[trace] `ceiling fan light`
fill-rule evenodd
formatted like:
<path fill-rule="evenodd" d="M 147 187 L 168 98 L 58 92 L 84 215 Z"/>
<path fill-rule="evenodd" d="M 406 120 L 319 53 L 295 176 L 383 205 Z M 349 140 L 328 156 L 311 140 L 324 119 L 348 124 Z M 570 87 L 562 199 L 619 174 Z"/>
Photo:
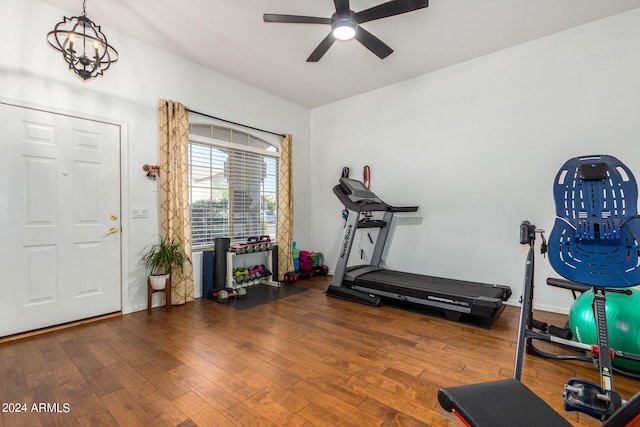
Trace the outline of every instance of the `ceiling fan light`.
<path fill-rule="evenodd" d="M 339 40 L 350 40 L 355 36 L 357 27 L 357 23 L 349 19 L 338 19 L 332 26 L 332 33 L 335 38 Z"/>

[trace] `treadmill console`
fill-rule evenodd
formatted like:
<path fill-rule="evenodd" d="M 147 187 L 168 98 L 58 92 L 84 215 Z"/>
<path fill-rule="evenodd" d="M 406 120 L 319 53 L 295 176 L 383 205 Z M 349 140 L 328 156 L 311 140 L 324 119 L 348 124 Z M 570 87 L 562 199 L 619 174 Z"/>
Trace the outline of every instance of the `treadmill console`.
<path fill-rule="evenodd" d="M 340 178 L 339 184 L 334 187 L 334 192 L 342 202 L 348 209 L 361 212 L 366 211 L 386 211 L 387 205 L 383 202 L 361 182 L 357 180 L 348 178 Z"/>
<path fill-rule="evenodd" d="M 359 212 L 381 211 L 400 212 L 416 212 L 419 206 L 407 206 L 399 207 L 388 205 L 381 200 L 360 181 L 344 177 L 339 179 L 339 184 L 333 187 L 333 191 L 347 209 Z"/>
<path fill-rule="evenodd" d="M 353 195 L 356 197 L 366 199 L 374 199 L 376 198 L 375 194 L 368 189 L 363 183 L 357 180 L 348 178 L 340 178 L 340 185 L 343 191 L 347 195 Z"/>

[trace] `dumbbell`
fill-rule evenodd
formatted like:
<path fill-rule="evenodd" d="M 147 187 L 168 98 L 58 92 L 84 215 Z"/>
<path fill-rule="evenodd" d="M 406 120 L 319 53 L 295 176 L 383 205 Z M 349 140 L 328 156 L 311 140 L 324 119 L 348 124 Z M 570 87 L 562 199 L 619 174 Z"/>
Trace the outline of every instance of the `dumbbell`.
<path fill-rule="evenodd" d="M 234 252 L 237 254 L 243 254 L 247 252 L 246 247 L 247 246 L 241 245 L 234 245 L 230 247 L 229 251 Z"/>
<path fill-rule="evenodd" d="M 224 290 L 219 290 L 217 293 L 217 298 L 220 303 L 226 303 L 229 299 L 229 293 L 228 291 L 223 289 Z"/>
<path fill-rule="evenodd" d="M 262 268 L 261 277 L 268 277 L 272 275 L 272 273 L 267 269 L 265 265 L 261 265 L 260 267 Z"/>
<path fill-rule="evenodd" d="M 262 275 L 263 267 L 261 266 L 256 266 L 249 270 L 249 275 L 251 279 L 256 279 L 263 276 Z"/>
<path fill-rule="evenodd" d="M 299 276 L 298 273 L 294 272 L 288 272 L 283 275 L 284 282 L 290 284 L 295 283 Z"/>
<path fill-rule="evenodd" d="M 234 272 L 234 277 L 236 282 L 241 283 L 242 283 L 249 280 L 250 278 L 248 269 L 244 268 L 237 268 Z"/>

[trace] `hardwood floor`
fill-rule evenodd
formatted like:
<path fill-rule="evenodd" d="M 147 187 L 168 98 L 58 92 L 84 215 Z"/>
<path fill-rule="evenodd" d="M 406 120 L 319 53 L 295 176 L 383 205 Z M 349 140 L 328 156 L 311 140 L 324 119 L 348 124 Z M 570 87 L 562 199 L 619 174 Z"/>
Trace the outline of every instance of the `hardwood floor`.
<path fill-rule="evenodd" d="M 456 418 L 438 407 L 437 388 L 512 377 L 519 308 L 509 306 L 489 330 L 388 307 L 375 308 L 324 296 L 328 277 L 318 277 L 297 283 L 311 290 L 247 310 L 237 310 L 204 298 L 187 305 L 174 307 L 169 312 L 157 307 L 150 316 L 145 311 L 0 344 L 0 427 L 19 426 L 256 426 L 462 426 Z M 596 370 L 589 363 L 557 361 L 526 355 L 522 381 L 576 426 L 596 426 L 601 424 L 585 415 L 563 411 L 562 386 L 571 375 L 596 381 Z M 627 399 L 638 390 L 640 382 L 616 374 L 615 389 Z M 561 325 L 566 319 L 560 315 L 541 313 L 538 317 Z"/>

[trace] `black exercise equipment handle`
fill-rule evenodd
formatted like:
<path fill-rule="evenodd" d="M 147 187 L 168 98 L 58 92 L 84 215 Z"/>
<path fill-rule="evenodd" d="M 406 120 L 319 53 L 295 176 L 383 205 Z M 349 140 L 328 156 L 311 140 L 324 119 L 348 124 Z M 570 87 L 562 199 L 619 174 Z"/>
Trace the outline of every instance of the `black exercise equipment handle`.
<path fill-rule="evenodd" d="M 590 286 L 577 283 L 564 279 L 557 278 L 553 278 L 549 277 L 551 278 L 547 278 L 546 282 L 548 285 L 582 293 L 593 288 Z"/>
<path fill-rule="evenodd" d="M 524 245 L 527 244 L 532 245 L 535 238 L 536 227 L 526 220 L 524 220 L 520 226 L 520 243 Z"/>
<path fill-rule="evenodd" d="M 561 328 L 553 325 L 549 325 L 548 328 L 548 332 L 552 335 L 565 339 L 570 340 L 573 338 L 573 334 L 570 328 Z"/>
<path fill-rule="evenodd" d="M 420 208 L 417 206 L 406 206 L 400 207 L 388 205 L 386 210 L 392 212 L 415 212 Z"/>

